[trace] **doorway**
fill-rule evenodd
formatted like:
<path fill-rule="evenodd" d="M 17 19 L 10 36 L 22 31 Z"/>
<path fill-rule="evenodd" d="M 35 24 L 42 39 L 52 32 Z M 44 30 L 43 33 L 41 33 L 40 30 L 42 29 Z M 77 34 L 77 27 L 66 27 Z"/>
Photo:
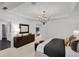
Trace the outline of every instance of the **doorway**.
<path fill-rule="evenodd" d="M 11 42 L 9 37 L 10 35 L 10 30 L 9 26 L 10 28 L 9 23 L 5 22 L 7 23 L 2 23 L 4 22 L 0 23 L 0 30 L 1 28 L 0 33 L 1 31 L 0 36 L 0 51 L 11 47 Z"/>

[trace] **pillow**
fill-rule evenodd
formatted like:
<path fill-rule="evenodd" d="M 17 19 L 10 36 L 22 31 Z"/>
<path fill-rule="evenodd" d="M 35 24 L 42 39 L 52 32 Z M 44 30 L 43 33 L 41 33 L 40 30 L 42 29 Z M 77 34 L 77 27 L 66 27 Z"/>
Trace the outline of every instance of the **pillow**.
<path fill-rule="evenodd" d="M 70 46 L 73 51 L 77 52 L 77 48 L 78 40 L 75 40 L 70 42 Z"/>
<path fill-rule="evenodd" d="M 64 40 L 65 46 L 67 46 L 69 42 L 69 38 L 67 37 L 66 36 Z"/>
<path fill-rule="evenodd" d="M 71 45 L 69 44 L 73 41 L 76 41 L 76 37 L 75 37 L 72 35 L 68 37 L 65 37 L 64 42 L 65 42 L 65 46 Z"/>

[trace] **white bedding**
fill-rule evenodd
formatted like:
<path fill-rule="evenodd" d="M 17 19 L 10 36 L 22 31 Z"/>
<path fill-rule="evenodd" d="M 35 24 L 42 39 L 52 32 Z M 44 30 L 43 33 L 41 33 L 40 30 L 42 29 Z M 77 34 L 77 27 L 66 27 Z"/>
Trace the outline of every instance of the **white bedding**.
<path fill-rule="evenodd" d="M 79 57 L 79 54 L 75 52 L 68 46 L 64 48 L 66 49 L 65 50 L 66 54 L 65 53 L 66 57 Z M 42 43 L 37 46 L 37 50 L 36 51 L 43 53 L 44 53 L 44 48 L 47 43 L 53 39 L 49 39 L 47 40 L 46 41 Z"/>
<path fill-rule="evenodd" d="M 44 47 L 47 43 L 51 41 L 52 38 L 49 39 L 42 43 L 37 46 L 37 51 L 42 52 L 40 53 L 44 53 Z"/>
<path fill-rule="evenodd" d="M 66 57 L 79 57 L 79 54 L 74 51 L 69 47 L 65 47 L 66 52 L 65 50 L 66 53 Z"/>

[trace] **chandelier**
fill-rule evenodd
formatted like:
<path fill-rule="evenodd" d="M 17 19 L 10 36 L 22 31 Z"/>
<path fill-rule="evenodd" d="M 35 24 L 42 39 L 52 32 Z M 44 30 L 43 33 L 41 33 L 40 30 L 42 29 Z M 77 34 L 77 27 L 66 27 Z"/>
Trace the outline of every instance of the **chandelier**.
<path fill-rule="evenodd" d="M 42 13 L 39 17 L 39 21 L 44 25 L 46 24 L 49 19 L 46 14 L 46 11 L 42 11 Z"/>

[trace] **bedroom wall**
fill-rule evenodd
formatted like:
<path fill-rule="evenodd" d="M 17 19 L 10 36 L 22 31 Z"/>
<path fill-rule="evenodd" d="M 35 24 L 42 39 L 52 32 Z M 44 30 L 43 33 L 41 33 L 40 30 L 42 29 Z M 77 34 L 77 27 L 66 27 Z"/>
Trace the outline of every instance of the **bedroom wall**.
<path fill-rule="evenodd" d="M 74 30 L 79 30 L 79 16 L 77 15 L 75 16 L 73 16 L 66 18 L 55 20 L 54 20 L 47 22 L 47 24 L 42 27 L 41 28 L 41 32 L 42 36 L 46 39 L 53 38 L 64 38 L 68 36 L 72 35 Z"/>

